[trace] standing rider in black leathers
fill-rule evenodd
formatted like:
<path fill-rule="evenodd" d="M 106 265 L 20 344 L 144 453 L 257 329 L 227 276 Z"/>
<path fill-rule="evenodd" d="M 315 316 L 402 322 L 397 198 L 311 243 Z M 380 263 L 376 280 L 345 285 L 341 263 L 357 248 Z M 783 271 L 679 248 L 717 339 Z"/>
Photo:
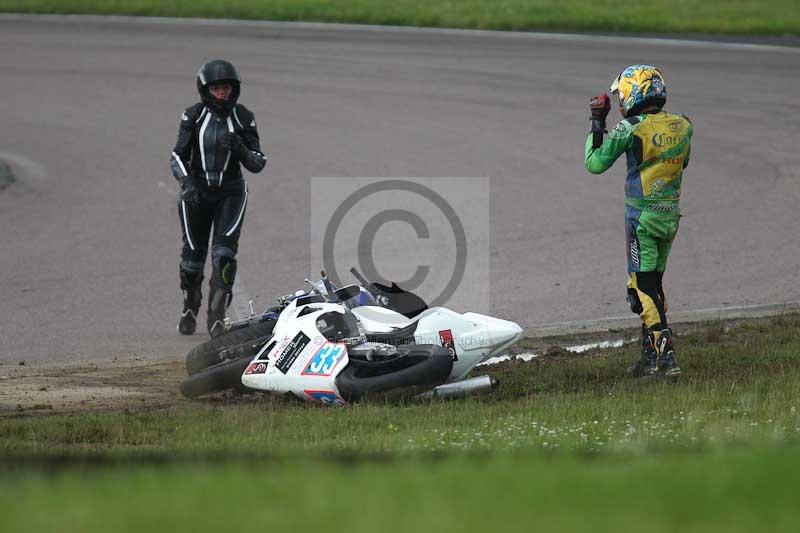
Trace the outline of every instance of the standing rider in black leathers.
<path fill-rule="evenodd" d="M 268 158 L 261 152 L 254 114 L 237 102 L 240 95 L 240 77 L 234 66 L 225 60 L 214 60 L 204 64 L 198 72 L 197 87 L 202 101 L 184 110 L 182 115 L 177 142 L 171 156 L 171 169 L 181 188 L 178 207 L 183 233 L 183 244 L 180 268 L 180 286 L 184 295 L 183 309 L 178 326 L 180 333 L 187 335 L 194 333 L 202 297 L 201 288 L 209 238 L 213 227 L 211 250 L 212 270 L 208 306 L 207 327 L 212 337 L 222 332 L 226 308 L 230 305 L 236 272 L 236 255 L 247 202 L 248 190 L 239 165 L 254 173 L 261 172 Z"/>

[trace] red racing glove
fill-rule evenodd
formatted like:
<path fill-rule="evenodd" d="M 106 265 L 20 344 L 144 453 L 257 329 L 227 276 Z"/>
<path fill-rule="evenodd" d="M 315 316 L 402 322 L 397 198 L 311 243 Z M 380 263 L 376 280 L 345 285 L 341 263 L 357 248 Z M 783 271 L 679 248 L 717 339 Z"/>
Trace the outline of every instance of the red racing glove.
<path fill-rule="evenodd" d="M 606 118 L 610 110 L 610 99 L 607 93 L 602 94 L 591 98 L 589 103 L 591 114 L 591 131 L 593 134 L 593 149 L 599 148 L 602 144 L 603 134 L 606 133 Z"/>

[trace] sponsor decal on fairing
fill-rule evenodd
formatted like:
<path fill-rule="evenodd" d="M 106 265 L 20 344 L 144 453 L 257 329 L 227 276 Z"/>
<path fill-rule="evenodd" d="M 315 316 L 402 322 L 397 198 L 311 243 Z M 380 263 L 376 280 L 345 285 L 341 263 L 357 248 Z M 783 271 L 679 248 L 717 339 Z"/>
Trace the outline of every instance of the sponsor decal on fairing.
<path fill-rule="evenodd" d="M 258 361 L 250 363 L 245 372 L 246 375 L 261 374 L 265 374 L 267 370 L 268 366 L 266 362 L 259 362 Z"/>
<path fill-rule="evenodd" d="M 459 361 L 456 352 L 454 338 L 451 329 L 444 330 L 439 330 L 439 338 L 442 346 L 450 349 L 453 361 Z"/>
<path fill-rule="evenodd" d="M 283 350 L 277 358 L 275 366 L 284 374 L 286 374 L 296 360 L 299 355 L 310 342 L 310 338 L 303 332 L 299 332 Z"/>

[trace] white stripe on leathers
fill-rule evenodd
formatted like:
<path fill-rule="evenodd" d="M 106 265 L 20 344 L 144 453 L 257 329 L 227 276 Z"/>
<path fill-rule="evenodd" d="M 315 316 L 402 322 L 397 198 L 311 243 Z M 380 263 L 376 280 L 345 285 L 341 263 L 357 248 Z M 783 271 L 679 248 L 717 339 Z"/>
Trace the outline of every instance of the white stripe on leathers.
<path fill-rule="evenodd" d="M 186 204 L 182 199 L 181 203 L 185 234 L 190 248 L 193 252 L 195 250 L 195 246 L 191 238 L 189 223 L 187 214 L 186 209 Z"/>
<path fill-rule="evenodd" d="M 236 121 L 239 124 L 240 128 L 244 129 L 244 127 L 238 116 L 235 106 L 233 109 L 233 114 Z"/>
<path fill-rule="evenodd" d="M 174 157 L 178 164 L 184 176 L 188 176 L 188 173 L 180 157 L 177 153 L 173 152 L 172 151 L 172 156 Z"/>
<path fill-rule="evenodd" d="M 231 157 L 231 152 L 229 149 L 222 172 L 220 174 L 220 186 L 221 186 L 225 171 L 226 171 Z M 230 116 L 227 116 L 227 123 L 229 132 L 232 133 L 234 132 L 234 128 Z"/>
<path fill-rule="evenodd" d="M 248 189 L 247 184 L 245 181 L 244 195 L 241 207 L 239 213 L 235 222 L 231 228 L 225 233 L 225 236 L 230 236 L 237 229 L 240 224 L 242 220 L 245 209 L 247 203 Z"/>
<path fill-rule="evenodd" d="M 209 122 L 211 117 L 211 112 L 207 113 L 199 132 L 199 149 L 201 157 L 202 166 L 206 176 L 207 182 L 210 186 L 210 178 L 206 166 L 205 154 L 204 143 L 204 134 Z"/>

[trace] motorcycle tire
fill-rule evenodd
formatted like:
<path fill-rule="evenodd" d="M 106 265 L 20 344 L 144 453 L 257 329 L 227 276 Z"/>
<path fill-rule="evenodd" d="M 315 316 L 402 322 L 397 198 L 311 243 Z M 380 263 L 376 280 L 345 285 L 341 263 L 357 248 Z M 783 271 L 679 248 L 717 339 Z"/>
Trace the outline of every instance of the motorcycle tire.
<path fill-rule="evenodd" d="M 219 392 L 241 385 L 241 377 L 249 365 L 250 360 L 245 358 L 228 360 L 205 369 L 188 377 L 182 381 L 180 388 L 181 394 L 187 398 L 192 399 L 208 394 Z"/>
<path fill-rule="evenodd" d="M 243 358 L 252 359 L 255 354 L 271 337 L 276 320 L 270 319 L 228 331 L 197 346 L 188 352 L 186 359 L 186 370 L 190 376 L 229 359 L 238 359 Z"/>
<path fill-rule="evenodd" d="M 445 382 L 449 376 L 453 365 L 452 355 L 449 348 L 436 345 L 413 345 L 398 347 L 398 356 L 382 361 L 371 361 L 351 359 L 348 365 L 336 378 L 336 384 L 342 398 L 348 402 L 356 402 L 371 394 L 382 393 L 397 389 L 414 389 L 431 388 Z"/>

